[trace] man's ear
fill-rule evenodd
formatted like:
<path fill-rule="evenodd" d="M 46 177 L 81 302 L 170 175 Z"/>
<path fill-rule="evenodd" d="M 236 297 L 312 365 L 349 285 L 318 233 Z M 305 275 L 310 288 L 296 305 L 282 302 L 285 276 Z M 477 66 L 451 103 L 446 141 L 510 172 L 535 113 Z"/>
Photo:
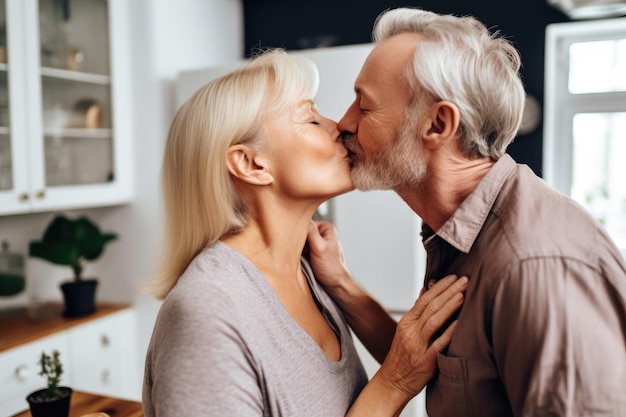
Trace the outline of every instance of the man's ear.
<path fill-rule="evenodd" d="M 265 162 L 252 149 L 245 145 L 237 144 L 229 147 L 227 152 L 226 161 L 227 167 L 231 175 L 244 182 L 257 185 L 266 185 L 273 182 L 273 178 L 267 169 Z"/>
<path fill-rule="evenodd" d="M 454 138 L 458 132 L 460 120 L 460 113 L 458 108 L 454 103 L 447 101 L 437 101 L 428 112 L 429 115 L 425 133 L 423 136 L 425 146 L 429 149 L 434 149 L 439 148 L 449 143 L 450 139 Z"/>

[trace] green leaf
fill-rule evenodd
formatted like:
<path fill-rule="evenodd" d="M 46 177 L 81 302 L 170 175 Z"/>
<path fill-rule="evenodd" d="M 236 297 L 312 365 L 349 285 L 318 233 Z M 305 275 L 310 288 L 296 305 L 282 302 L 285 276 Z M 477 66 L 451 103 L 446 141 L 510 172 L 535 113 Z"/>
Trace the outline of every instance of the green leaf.
<path fill-rule="evenodd" d="M 41 258 L 53 263 L 72 267 L 79 263 L 80 251 L 76 243 L 70 242 L 50 242 L 42 241 L 40 242 L 31 242 L 29 246 L 29 255 L 35 257 Z"/>
<path fill-rule="evenodd" d="M 117 239 L 117 235 L 113 233 L 102 233 L 96 225 L 86 217 L 81 217 L 75 220 L 68 219 L 62 215 L 58 215 L 51 222 L 44 233 L 42 241 L 34 241 L 30 242 L 29 255 L 41 258 L 53 263 L 72 267 L 75 271 L 76 279 L 80 279 L 81 260 L 95 260 L 101 256 L 105 245 L 111 241 Z"/>

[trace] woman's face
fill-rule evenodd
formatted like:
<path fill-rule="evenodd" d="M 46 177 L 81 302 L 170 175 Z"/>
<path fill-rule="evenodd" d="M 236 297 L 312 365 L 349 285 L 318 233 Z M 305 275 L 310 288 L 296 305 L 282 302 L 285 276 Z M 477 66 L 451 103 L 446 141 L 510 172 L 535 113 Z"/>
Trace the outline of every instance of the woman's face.
<path fill-rule="evenodd" d="M 271 172 L 275 179 L 275 184 L 285 196 L 301 199 L 311 198 L 324 200 L 354 189 L 350 174 L 350 161 L 347 150 L 343 145 L 336 122 L 321 116 L 313 100 L 307 99 L 298 103 L 293 109 L 283 112 L 277 117 L 273 118 L 266 126 L 268 140 L 266 149 L 271 161 Z"/>

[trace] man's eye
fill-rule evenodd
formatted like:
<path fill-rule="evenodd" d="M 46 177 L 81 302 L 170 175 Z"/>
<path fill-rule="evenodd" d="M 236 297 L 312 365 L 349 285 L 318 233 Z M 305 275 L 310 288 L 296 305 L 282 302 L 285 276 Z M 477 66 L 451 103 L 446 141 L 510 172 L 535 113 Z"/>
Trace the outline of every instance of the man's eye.
<path fill-rule="evenodd" d="M 316 121 L 317 120 L 313 120 L 309 123 L 316 125 L 320 125 L 320 122 Z"/>

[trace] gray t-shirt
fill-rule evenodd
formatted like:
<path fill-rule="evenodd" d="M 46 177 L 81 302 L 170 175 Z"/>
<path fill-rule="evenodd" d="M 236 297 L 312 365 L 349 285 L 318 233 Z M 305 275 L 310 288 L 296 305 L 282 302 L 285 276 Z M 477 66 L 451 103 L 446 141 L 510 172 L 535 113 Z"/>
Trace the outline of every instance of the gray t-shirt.
<path fill-rule="evenodd" d="M 344 416 L 368 379 L 355 350 L 350 332 L 340 311 L 314 279 L 308 263 L 303 259 L 302 266 L 315 298 L 328 322 L 339 336 L 341 343 L 341 360 L 332 362 L 311 337 L 293 320 L 263 276 L 241 253 L 218 241 L 214 246 L 201 252 L 192 262 L 164 301 L 159 312 L 146 358 L 143 392 L 143 404 L 145 417 L 220 416 L 268 416 L 321 417 Z"/>

